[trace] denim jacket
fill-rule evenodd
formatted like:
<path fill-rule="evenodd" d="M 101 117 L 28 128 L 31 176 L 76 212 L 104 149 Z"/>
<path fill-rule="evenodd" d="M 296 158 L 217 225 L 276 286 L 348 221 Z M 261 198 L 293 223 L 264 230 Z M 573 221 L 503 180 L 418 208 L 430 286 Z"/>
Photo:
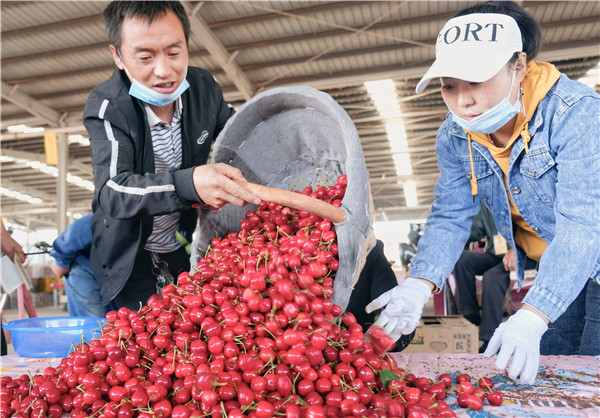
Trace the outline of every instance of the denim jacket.
<path fill-rule="evenodd" d="M 523 218 L 548 245 L 540 261 L 536 280 L 523 301 L 554 321 L 562 314 L 581 291 L 589 278 L 600 281 L 600 95 L 588 87 L 571 80 L 563 74 L 539 104 L 529 124 L 531 139 L 527 153 L 522 137 L 517 139 L 511 151 L 507 182 L 512 197 Z M 428 279 L 441 288 L 445 280 L 451 272 L 469 236 L 472 219 L 478 212 L 481 200 L 492 210 L 498 231 L 516 251 L 519 287 L 522 283 L 525 258 L 523 250 L 515 245 L 510 209 L 502 171 L 485 147 L 477 143 L 472 143 L 474 169 L 479 193 L 472 198 L 469 180 L 471 172 L 466 132 L 448 117 L 438 130 L 436 149 L 440 174 L 434 190 L 435 199 L 409 275 Z"/>
<path fill-rule="evenodd" d="M 92 213 L 74 221 L 54 240 L 50 254 L 54 258 L 57 265 L 62 268 L 70 268 L 69 275 L 75 272 L 75 276 L 84 277 L 94 277 L 92 271 L 90 263 L 90 252 L 92 241 L 91 223 L 92 219 Z"/>

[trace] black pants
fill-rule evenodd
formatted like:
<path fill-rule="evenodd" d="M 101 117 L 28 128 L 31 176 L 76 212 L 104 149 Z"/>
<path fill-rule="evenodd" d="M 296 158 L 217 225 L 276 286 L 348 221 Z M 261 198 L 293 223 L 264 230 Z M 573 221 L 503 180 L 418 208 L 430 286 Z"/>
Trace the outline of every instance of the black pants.
<path fill-rule="evenodd" d="M 157 279 L 150 252 L 143 250 L 137 257 L 132 273 L 123 288 L 109 304 L 111 309 L 118 309 L 124 306 L 132 310 L 136 310 L 147 303 L 148 298 L 152 295 L 157 293 Z M 182 247 L 174 252 L 158 254 L 160 259 L 165 262 L 172 277 L 176 280 L 179 274 L 190 270 L 189 256 Z"/>
<path fill-rule="evenodd" d="M 475 323 L 480 323 L 479 336 L 480 340 L 488 341 L 502 321 L 505 296 L 510 283 L 510 272 L 505 270 L 502 262 L 502 258 L 483 252 L 464 251 L 455 266 L 454 271 L 459 299 L 460 313 Z M 483 275 L 481 310 L 478 303 L 476 295 L 476 275 Z M 535 268 L 537 264 L 534 260 L 526 259 L 525 269 Z"/>
<path fill-rule="evenodd" d="M 596 356 L 600 355 L 600 285 L 590 278 L 581 292 L 558 319 L 548 325 L 548 329 L 541 338 L 540 349 L 540 355 L 581 355 Z"/>
<path fill-rule="evenodd" d="M 377 241 L 376 245 L 367 257 L 365 264 L 353 291 L 348 305 L 346 311 L 351 312 L 356 318 L 358 323 L 363 327 L 363 331 L 366 331 L 370 325 L 374 323 L 379 312 L 366 313 L 365 308 L 371 301 L 382 294 L 398 285 L 398 281 L 383 251 L 383 242 Z M 396 343 L 396 347 L 393 351 L 400 351 L 406 347 L 414 337 L 414 332 L 408 335 L 403 335 Z"/>

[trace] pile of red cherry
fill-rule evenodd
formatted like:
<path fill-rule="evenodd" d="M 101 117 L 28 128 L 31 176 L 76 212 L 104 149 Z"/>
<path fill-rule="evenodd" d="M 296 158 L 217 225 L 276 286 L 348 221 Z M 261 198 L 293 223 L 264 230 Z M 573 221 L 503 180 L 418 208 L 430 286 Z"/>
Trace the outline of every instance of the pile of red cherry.
<path fill-rule="evenodd" d="M 197 265 L 195 274 L 185 273 L 178 277 L 177 284 L 165 286 L 161 296 L 154 295 L 137 311 L 122 308 L 108 313 L 99 338 L 80 344 L 55 367 L 48 367 L 40 374 L 13 379 L 5 376 L 0 379 L 0 417 L 59 417 L 66 413 L 73 417 L 271 417 L 351 417 L 456 416 L 443 399 L 455 389 L 461 407 L 480 409 L 486 396 L 489 404 L 496 405 L 502 402 L 501 394 L 492 391 L 492 380 L 482 378 L 477 389 L 461 374 L 454 386 L 450 375 L 443 375 L 435 382 L 398 369 L 394 359 L 385 353 L 392 342 L 379 328 L 365 334 L 352 314 L 342 314 L 340 307 L 331 303 L 335 273 L 338 267 L 336 235 L 331 222 L 306 212 L 263 201 L 255 211 L 249 211 L 238 232 L 211 240 L 211 247 Z M 304 189 L 304 193 L 340 206 L 346 189 L 347 176 L 341 176 L 333 186 Z"/>

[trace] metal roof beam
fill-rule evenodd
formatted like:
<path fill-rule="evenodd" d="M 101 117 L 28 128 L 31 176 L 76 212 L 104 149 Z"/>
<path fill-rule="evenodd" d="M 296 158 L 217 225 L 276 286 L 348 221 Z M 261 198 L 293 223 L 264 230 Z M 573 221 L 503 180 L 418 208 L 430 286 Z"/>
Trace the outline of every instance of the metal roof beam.
<path fill-rule="evenodd" d="M 85 68 L 75 69 L 67 71 L 61 71 L 54 73 L 49 73 L 15 79 L 7 81 L 11 84 L 25 84 L 52 79 L 56 79 L 75 76 L 79 75 L 95 73 L 102 72 L 107 72 L 112 71 L 115 67 L 113 62 L 113 64 L 101 66 L 97 66 Z"/>
<path fill-rule="evenodd" d="M 55 201 L 55 195 L 50 193 L 45 192 L 29 186 L 3 178 L 2 181 L 2 187 L 22 193 L 37 198 L 42 199 L 46 203 Z"/>
<path fill-rule="evenodd" d="M 419 65 L 401 67 L 397 65 L 381 66 L 376 69 L 370 68 L 330 74 L 324 74 L 320 76 L 300 77 L 284 79 L 269 86 L 269 88 L 290 86 L 309 85 L 317 89 L 325 89 L 364 84 L 365 81 L 391 78 L 392 79 L 420 79 L 434 61 L 430 60 Z M 573 42 L 553 45 L 540 52 L 539 56 L 541 60 L 562 60 L 594 55 L 598 55 L 598 47 L 599 39 L 592 39 L 588 41 Z M 231 101 L 243 100 L 238 93 L 224 88 L 224 93 L 226 100 Z"/>
<path fill-rule="evenodd" d="M 52 208 L 49 207 L 37 209 L 31 209 L 31 203 L 5 211 L 3 206 L 3 215 L 11 220 L 11 221 L 24 226 L 29 230 L 37 230 L 41 226 L 56 227 L 56 217 L 55 219 L 56 208 L 52 207 Z M 40 214 L 55 214 L 52 217 L 40 216 Z M 31 225 L 35 225 L 32 228 Z"/>
<path fill-rule="evenodd" d="M 102 14 L 95 14 L 76 18 L 51 22 L 50 23 L 33 26 L 26 26 L 24 27 L 6 31 L 2 31 L 2 38 L 5 40 L 10 37 L 21 36 L 25 34 L 29 34 L 62 28 L 66 28 L 70 26 L 81 25 L 86 25 L 92 23 L 96 23 L 100 22 L 102 18 Z"/>
<path fill-rule="evenodd" d="M 541 61 L 559 61 L 592 56 L 598 56 L 599 50 L 600 39 L 592 39 L 584 42 L 580 41 L 567 42 L 553 45 L 547 45 L 540 51 L 537 59 Z"/>
<path fill-rule="evenodd" d="M 348 2 L 329 3 L 286 10 L 274 10 L 269 13 L 207 23 L 208 27 L 213 30 L 225 27 L 233 27 L 250 23 L 254 24 L 274 19 L 280 19 L 282 15 L 302 16 L 307 13 L 311 14 L 322 11 L 333 11 L 350 7 L 360 6 L 366 2 L 355 1 L 348 4 Z M 244 50 L 255 47 L 260 47 L 266 44 L 271 45 L 278 42 L 295 42 L 305 39 L 321 39 L 327 36 L 335 36 L 345 34 L 347 29 L 335 29 L 301 35 L 297 36 L 283 37 L 250 43 L 228 46 L 227 51 Z M 51 51 L 45 51 L 28 55 L 8 57 L 3 58 L 3 64 L 24 59 L 33 59 L 48 56 L 53 56 L 57 53 L 71 53 L 94 49 L 106 46 L 106 42 L 96 42 L 94 43 Z M 3 36 L 9 36 L 13 34 L 22 34 L 24 30 L 28 32 L 52 29 L 57 25 L 61 26 L 84 22 L 95 19 L 102 20 L 99 14 L 49 24 L 3 32 Z M 419 16 L 400 18 L 402 25 L 415 25 L 435 21 L 444 21 L 453 16 L 455 12 L 446 12 L 438 14 Z M 585 17 L 546 23 L 542 25 L 542 30 L 559 27 L 567 27 L 597 22 L 600 16 L 593 15 Z M 370 31 L 398 26 L 398 18 L 383 22 L 379 22 L 371 27 Z M 540 2 L 531 2 L 527 7 L 543 7 L 554 2 Z M 239 3 L 243 5 L 252 7 L 251 3 Z M 207 51 L 195 51 L 202 54 Z"/>
<path fill-rule="evenodd" d="M 248 100 L 254 96 L 255 90 L 251 82 L 234 61 L 235 54 L 230 55 L 227 50 L 216 35 L 212 31 L 204 20 L 197 12 L 202 4 L 198 4 L 189 14 L 190 18 L 191 31 L 206 48 L 224 71 L 240 93 L 244 100 Z"/>
<path fill-rule="evenodd" d="M 344 1 L 339 2 L 326 2 L 318 4 L 283 10 L 280 11 L 287 14 L 301 15 L 327 11 L 335 11 L 341 9 L 346 9 L 353 6 L 361 6 L 369 1 L 354 1 L 350 3 Z M 268 20 L 273 20 L 280 19 L 282 15 L 272 12 L 268 12 L 266 13 L 248 16 L 216 22 L 210 24 L 210 28 L 233 27 L 250 23 L 252 24 L 264 22 Z M 240 2 L 239 4 L 248 7 L 253 7 L 252 3 L 244 3 Z"/>
<path fill-rule="evenodd" d="M 34 153 L 25 151 L 16 150 L 8 148 L 4 148 L 2 151 L 2 155 L 4 156 L 22 160 L 33 161 L 37 161 L 46 164 L 46 159 L 45 154 Z M 92 169 L 90 165 L 83 160 L 72 158 L 70 158 L 68 162 L 68 167 L 76 169 L 82 173 L 92 174 Z M 3 178 L 3 182 L 5 181 Z"/>
<path fill-rule="evenodd" d="M 235 93 L 223 85 L 223 90 L 227 100 L 231 101 L 248 100 L 247 92 L 254 94 L 255 90 L 250 80 L 243 72 L 254 69 L 259 70 L 267 65 L 272 67 L 297 62 L 303 62 L 309 57 L 304 57 L 267 63 L 259 67 L 253 65 L 239 66 L 231 59 L 235 54 L 230 54 L 210 29 L 208 25 L 199 17 L 195 17 L 191 22 L 193 31 L 201 34 L 202 42 L 219 64 L 236 87 Z M 398 65 L 381 68 L 376 71 L 369 69 L 353 72 L 356 76 L 334 75 L 323 75 L 323 79 L 312 79 L 308 76 L 295 79 L 286 79 L 280 84 L 273 84 L 279 86 L 290 86 L 308 84 L 316 88 L 346 87 L 348 82 L 356 85 L 364 83 L 366 75 L 371 80 L 386 78 L 420 78 L 426 71 L 434 60 L 431 60 L 423 65 L 409 67 L 408 69 L 398 69 Z M 551 61 L 578 58 L 582 56 L 597 56 L 599 39 L 589 39 L 591 40 L 569 42 L 547 46 L 539 55 L 540 59 Z M 91 67 L 71 71 L 33 76 L 10 80 L 10 84 L 21 84 L 110 70 L 114 68 L 113 63 L 109 66 Z M 342 53 L 345 56 L 361 55 L 356 51 Z M 220 71 L 213 69 L 210 72 L 214 75 L 219 75 Z M 328 54 L 321 59 L 332 59 Z M 396 44 L 395 49 L 399 48 Z"/>
<path fill-rule="evenodd" d="M 402 182 L 411 180 L 412 181 L 428 181 L 437 180 L 439 177 L 439 172 L 434 173 L 426 174 L 399 175 L 384 177 L 374 178 L 370 178 L 370 185 L 383 184 L 390 184 Z"/>
<path fill-rule="evenodd" d="M 23 124 L 30 126 L 39 126 L 45 123 L 45 119 L 35 116 L 26 116 L 18 117 L 14 116 L 11 118 L 3 118 L 0 122 L 0 126 L 2 130 L 6 129 L 10 126 Z M 64 118 L 63 122 L 66 126 L 81 125 L 83 105 L 81 111 L 73 113 L 69 113 L 69 115 Z"/>
<path fill-rule="evenodd" d="M 38 117 L 34 116 L 29 116 L 25 117 L 15 117 L 11 119 L 5 119 L 3 118 L 0 122 L 0 129 L 3 130 L 7 129 L 9 126 L 20 125 L 36 126 L 44 123 L 44 120 Z M 1 142 L 2 137 L 0 137 Z"/>
<path fill-rule="evenodd" d="M 24 151 L 7 148 L 2 148 L 2 156 L 10 157 L 19 160 L 33 161 L 37 161 L 41 162 L 45 164 L 46 162 L 45 154 L 41 154 Z"/>
<path fill-rule="evenodd" d="M 431 210 L 431 205 L 420 205 L 415 207 L 386 207 L 385 210 L 387 216 L 390 221 L 401 220 L 419 220 L 427 218 Z M 375 216 L 380 215 L 379 213 L 375 212 Z"/>
<path fill-rule="evenodd" d="M 83 52 L 87 52 L 95 49 L 106 48 L 108 52 L 108 43 L 106 40 L 102 42 L 97 42 L 90 44 L 86 44 L 73 47 L 62 48 L 51 50 L 47 50 L 30 54 L 2 58 L 2 64 L 5 65 L 17 63 L 21 61 L 28 61 L 51 57 L 55 57 L 60 55 L 73 54 Z"/>
<path fill-rule="evenodd" d="M 83 94 L 89 95 L 89 94 L 96 85 L 86 87 L 69 90 L 63 90 L 46 93 L 32 95 L 33 99 L 40 100 L 49 99 L 61 97 L 74 95 Z"/>
<path fill-rule="evenodd" d="M 19 86 L 11 86 L 2 80 L 1 85 L 1 97 L 6 100 L 23 109 L 35 116 L 41 117 L 43 119 L 52 126 L 58 126 L 61 117 L 61 114 L 55 110 L 41 102 L 37 101 L 28 95 L 18 90 Z"/>
<path fill-rule="evenodd" d="M 423 110 L 406 112 L 401 112 L 402 119 L 407 118 L 427 117 L 432 116 L 438 116 L 443 113 L 444 117 L 448 112 L 448 108 L 444 106 L 443 107 L 428 107 L 427 110 Z M 379 114 L 371 116 L 362 118 L 357 118 L 353 119 L 355 125 L 360 123 L 369 122 L 378 122 L 380 123 L 385 122 Z"/>
<path fill-rule="evenodd" d="M 69 126 L 65 126 L 54 128 L 50 128 L 46 129 L 42 132 L 20 132 L 4 133 L 0 135 L 0 141 L 33 138 L 42 138 L 45 132 L 58 133 L 66 133 L 70 134 L 77 133 L 85 133 L 87 136 L 87 132 L 84 126 L 80 123 L 78 124 Z M 4 125 L 1 129 L 5 129 Z"/>
<path fill-rule="evenodd" d="M 32 204 L 14 200 L 11 202 L 2 206 L 4 217 L 4 209 L 18 215 L 20 210 L 22 214 L 41 213 L 56 213 L 56 202 L 46 202 L 38 204 Z M 74 212 L 76 211 L 91 212 L 91 205 L 86 202 L 82 202 L 81 199 L 74 201 L 72 198 L 68 210 Z M 53 222 L 55 225 L 56 219 L 54 216 Z M 91 204 L 91 199 L 88 200 Z M 32 209 L 31 206 L 35 206 Z"/>

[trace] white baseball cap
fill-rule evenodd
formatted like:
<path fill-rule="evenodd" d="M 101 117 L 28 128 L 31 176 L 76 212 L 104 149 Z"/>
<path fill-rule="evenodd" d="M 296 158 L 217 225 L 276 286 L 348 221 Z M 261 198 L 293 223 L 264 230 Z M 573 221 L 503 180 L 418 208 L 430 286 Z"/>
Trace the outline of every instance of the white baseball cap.
<path fill-rule="evenodd" d="M 515 52 L 522 52 L 522 42 L 521 33 L 517 23 L 512 17 L 504 14 L 480 13 L 474 13 L 450 19 L 439 33 L 436 44 L 436 59 L 432 65 L 416 86 L 416 92 L 421 93 L 433 78 L 447 77 L 474 82 L 482 82 L 491 79 L 508 62 Z"/>

